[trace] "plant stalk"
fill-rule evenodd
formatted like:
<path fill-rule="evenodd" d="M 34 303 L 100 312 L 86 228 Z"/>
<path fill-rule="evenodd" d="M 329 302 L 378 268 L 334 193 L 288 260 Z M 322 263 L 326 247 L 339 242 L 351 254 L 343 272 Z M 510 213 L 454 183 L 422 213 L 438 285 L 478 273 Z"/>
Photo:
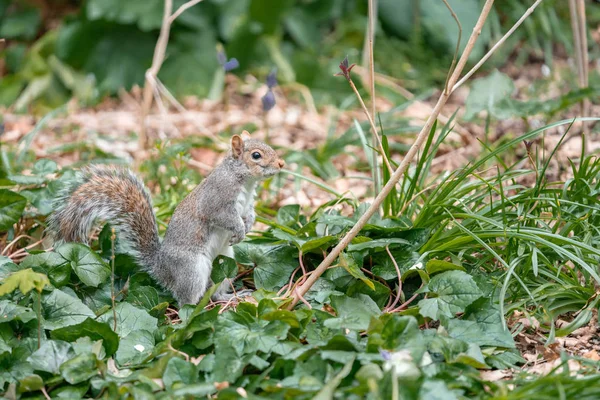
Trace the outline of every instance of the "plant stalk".
<path fill-rule="evenodd" d="M 361 217 L 350 231 L 343 237 L 339 243 L 327 256 L 313 272 L 304 284 L 299 287 L 297 293 L 294 293 L 292 300 L 288 306 L 288 309 L 292 309 L 308 291 L 316 281 L 358 234 L 381 205 L 386 197 L 395 186 L 407 169 L 411 162 L 426 139 L 438 115 L 448 99 L 451 93 L 447 93 L 443 91 L 432 112 L 403 160 L 367 210 Z M 453 87 L 465 66 L 477 39 L 493 5 L 494 0 L 486 0 L 480 15 L 467 44 L 448 82 L 448 87 Z"/>

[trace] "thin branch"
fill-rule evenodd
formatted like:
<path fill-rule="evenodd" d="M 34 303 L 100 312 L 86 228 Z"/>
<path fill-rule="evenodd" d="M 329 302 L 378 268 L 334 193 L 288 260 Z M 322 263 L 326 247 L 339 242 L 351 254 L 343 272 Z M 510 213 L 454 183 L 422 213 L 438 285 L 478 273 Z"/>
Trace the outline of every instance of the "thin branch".
<path fill-rule="evenodd" d="M 458 30 L 459 30 L 458 35 L 456 47 L 451 65 L 448 72 L 445 84 L 445 92 L 448 93 L 448 81 L 454 70 L 460 49 L 460 44 L 462 37 L 462 26 L 457 16 L 450 5 L 446 0 L 442 0 L 448 9 L 457 24 Z"/>
<path fill-rule="evenodd" d="M 143 92 L 139 140 L 140 150 L 144 149 L 148 142 L 146 126 L 146 118 L 149 113 L 152 103 L 155 88 L 154 81 L 163 63 L 169 38 L 171 24 L 169 21 L 172 10 L 172 0 L 165 0 L 163 18 L 159 35 L 156 45 L 151 66 L 145 73 L 145 83 Z"/>
<path fill-rule="evenodd" d="M 374 48 L 373 50 L 375 35 L 375 0 L 369 0 L 368 3 L 368 39 L 369 61 L 370 74 L 369 78 L 371 103 L 371 113 L 372 119 L 376 117 L 375 77 L 374 66 Z M 379 171 L 379 161 L 376 152 L 373 150 L 372 155 L 373 181 L 374 191 L 375 194 L 379 189 L 380 182 Z M 378 132 L 372 126 L 373 142 L 373 148 L 377 147 L 379 140 Z M 382 152 L 384 151 L 383 146 L 381 146 L 382 155 L 383 159 L 387 156 Z"/>
<path fill-rule="evenodd" d="M 435 121 L 442 108 L 448 100 L 450 94 L 443 92 L 428 119 L 418 135 L 414 143 L 409 150 L 397 169 L 366 211 L 357 222 L 313 272 L 303 285 L 301 285 L 289 305 L 289 309 L 293 308 L 300 300 L 300 296 L 303 296 L 339 255 L 357 235 L 368 221 L 374 214 L 405 172 L 422 145 L 426 140 Z M 453 87 L 463 69 L 479 35 L 480 35 L 482 27 L 490 12 L 495 0 L 486 0 L 476 25 L 449 81 L 449 86 Z"/>
<path fill-rule="evenodd" d="M 181 15 L 186 10 L 204 0 L 190 0 L 178 8 L 176 12 L 172 14 L 173 0 L 165 0 L 164 7 L 164 12 L 159 37 L 156 44 L 151 67 L 146 71 L 140 120 L 140 130 L 139 139 L 140 149 L 144 149 L 147 145 L 148 139 L 146 125 L 146 118 L 150 111 L 152 105 L 153 95 L 156 88 L 157 76 L 164 61 L 166 50 L 168 44 L 171 26 L 175 19 Z"/>
<path fill-rule="evenodd" d="M 389 251 L 389 246 L 390 245 L 386 246 L 386 250 L 396 270 L 398 277 L 398 287 L 396 296 L 394 302 L 386 309 L 393 310 L 399 300 L 402 293 L 402 286 L 403 288 L 401 273 L 398 265 L 390 250 Z"/>
<path fill-rule="evenodd" d="M 491 56 L 497 49 L 499 47 L 503 44 L 522 23 L 535 9 L 543 0 L 537 0 L 523 15 L 513 26 L 482 58 L 470 71 L 465 74 L 465 76 L 452 87 L 452 92 L 453 92 L 472 76 Z"/>
<path fill-rule="evenodd" d="M 197 4 L 203 1 L 204 0 L 191 0 L 180 6 L 169 18 L 167 23 L 172 24 L 183 12 Z"/>

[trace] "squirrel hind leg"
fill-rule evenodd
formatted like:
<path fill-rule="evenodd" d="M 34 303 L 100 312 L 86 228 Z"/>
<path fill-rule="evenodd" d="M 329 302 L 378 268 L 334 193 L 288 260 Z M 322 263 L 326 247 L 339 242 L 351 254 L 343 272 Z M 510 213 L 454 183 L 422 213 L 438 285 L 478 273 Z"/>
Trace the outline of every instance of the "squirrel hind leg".
<path fill-rule="evenodd" d="M 162 283 L 169 288 L 181 308 L 186 304 L 197 304 L 204 295 L 209 285 L 212 262 L 208 257 L 191 252 L 185 252 L 174 255 L 168 256 L 168 260 L 163 258 L 162 264 L 171 266 L 175 269 L 177 273 L 171 274 L 171 281 Z"/>

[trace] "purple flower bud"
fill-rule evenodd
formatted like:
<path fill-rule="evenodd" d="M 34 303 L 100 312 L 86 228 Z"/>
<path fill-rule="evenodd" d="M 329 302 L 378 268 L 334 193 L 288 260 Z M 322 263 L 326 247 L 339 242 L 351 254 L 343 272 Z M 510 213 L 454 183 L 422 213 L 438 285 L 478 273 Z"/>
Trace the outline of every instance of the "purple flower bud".
<path fill-rule="evenodd" d="M 270 88 L 267 92 L 262 98 L 263 111 L 267 112 L 268 111 L 274 107 L 276 103 L 276 100 L 274 94 Z"/>
<path fill-rule="evenodd" d="M 380 354 L 384 360 L 389 361 L 391 359 L 391 355 L 389 351 L 383 350 L 379 349 Z"/>
<path fill-rule="evenodd" d="M 344 76 L 349 82 L 350 80 L 350 73 L 355 64 L 353 64 L 349 65 L 348 57 L 346 56 L 340 64 L 339 67 L 342 72 L 340 73 L 335 74 L 335 75 Z"/>
<path fill-rule="evenodd" d="M 223 67 L 226 72 L 228 72 L 235 69 L 239 67 L 239 63 L 237 59 L 235 58 L 231 58 L 230 60 L 223 64 Z"/>
<path fill-rule="evenodd" d="M 277 68 L 273 68 L 269 74 L 267 75 L 266 82 L 267 85 L 270 89 L 276 86 L 277 86 L 278 82 L 277 81 Z"/>

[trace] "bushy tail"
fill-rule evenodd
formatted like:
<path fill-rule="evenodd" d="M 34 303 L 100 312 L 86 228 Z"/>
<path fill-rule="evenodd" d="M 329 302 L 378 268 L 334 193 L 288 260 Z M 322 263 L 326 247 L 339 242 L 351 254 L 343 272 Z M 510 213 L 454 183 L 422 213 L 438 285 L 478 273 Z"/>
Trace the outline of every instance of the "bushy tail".
<path fill-rule="evenodd" d="M 119 239 L 127 242 L 134 251 L 134 255 L 146 269 L 152 269 L 155 264 L 160 245 L 155 216 L 153 212 L 150 195 L 142 182 L 128 169 L 109 166 L 91 166 L 81 170 L 77 178 L 65 187 L 55 202 L 54 211 L 48 221 L 48 231 L 57 243 L 78 241 L 86 243 L 96 221 L 106 221 L 116 228 Z"/>

